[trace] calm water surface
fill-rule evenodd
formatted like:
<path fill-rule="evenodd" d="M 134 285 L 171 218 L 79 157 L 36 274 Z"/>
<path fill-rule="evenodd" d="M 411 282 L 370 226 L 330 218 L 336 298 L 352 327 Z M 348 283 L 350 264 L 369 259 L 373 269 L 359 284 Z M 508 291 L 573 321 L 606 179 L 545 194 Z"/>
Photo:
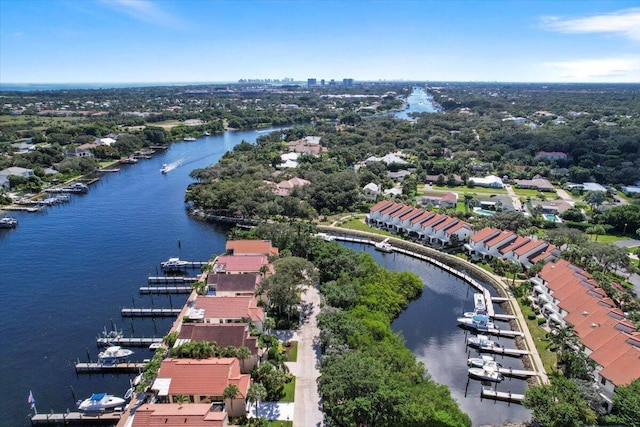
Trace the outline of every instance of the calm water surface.
<path fill-rule="evenodd" d="M 392 324 L 393 330 L 403 335 L 407 346 L 425 366 L 434 381 L 447 385 L 463 411 L 471 417 L 474 427 L 488 424 L 499 425 L 510 422 L 530 420 L 530 411 L 519 405 L 480 399 L 481 382 L 467 379 L 467 358 L 477 355 L 477 351 L 466 346 L 466 338 L 471 334 L 457 326 L 456 318 L 473 309 L 473 289 L 463 281 L 425 262 L 398 253 L 388 254 L 376 251 L 369 245 L 342 243 L 347 247 L 371 253 L 378 263 L 391 270 L 415 272 L 423 281 L 423 292 L 420 298 L 410 303 L 408 307 Z M 498 391 L 510 391 L 514 393 L 524 393 L 527 387 L 524 380 L 506 378 L 496 386 Z M 524 369 L 520 359 L 495 355 L 496 360 L 504 366 L 516 369 Z M 515 348 L 514 341 L 508 338 L 492 338 L 508 348 Z M 500 307 L 496 305 L 496 313 L 502 313 Z M 505 328 L 509 325 L 505 322 L 498 323 Z M 496 295 L 494 290 L 488 287 L 492 295 Z"/>

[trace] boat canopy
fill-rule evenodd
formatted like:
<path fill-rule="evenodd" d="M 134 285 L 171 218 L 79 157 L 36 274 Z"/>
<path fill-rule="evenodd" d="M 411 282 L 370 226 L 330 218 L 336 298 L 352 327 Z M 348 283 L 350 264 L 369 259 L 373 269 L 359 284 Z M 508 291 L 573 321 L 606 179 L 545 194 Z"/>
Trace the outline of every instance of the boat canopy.
<path fill-rule="evenodd" d="M 90 401 L 91 400 L 99 401 L 106 397 L 106 393 L 95 393 L 90 397 Z"/>

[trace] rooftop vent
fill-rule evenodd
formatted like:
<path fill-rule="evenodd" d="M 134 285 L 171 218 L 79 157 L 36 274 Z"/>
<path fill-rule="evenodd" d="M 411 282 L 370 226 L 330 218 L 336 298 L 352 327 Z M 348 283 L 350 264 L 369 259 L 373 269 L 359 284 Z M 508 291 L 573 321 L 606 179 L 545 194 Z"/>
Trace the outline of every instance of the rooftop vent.
<path fill-rule="evenodd" d="M 589 315 L 589 312 L 585 310 L 585 311 L 582 312 L 582 315 L 585 316 Z"/>

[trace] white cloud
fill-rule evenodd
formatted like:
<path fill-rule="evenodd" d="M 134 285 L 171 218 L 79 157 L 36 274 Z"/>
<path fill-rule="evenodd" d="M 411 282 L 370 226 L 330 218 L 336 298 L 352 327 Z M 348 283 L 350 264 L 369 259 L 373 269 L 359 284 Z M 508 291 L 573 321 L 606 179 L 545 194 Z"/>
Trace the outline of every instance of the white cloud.
<path fill-rule="evenodd" d="M 625 57 L 593 59 L 584 59 L 545 63 L 543 66 L 555 69 L 560 80 L 565 81 L 590 82 L 640 82 L 640 57 L 636 56 L 623 56 Z"/>
<path fill-rule="evenodd" d="M 541 18 L 541 22 L 544 28 L 548 30 L 563 33 L 605 33 L 618 34 L 636 41 L 640 41 L 640 8 L 631 8 L 607 14 L 576 18 L 563 18 L 555 16 L 546 16 Z"/>
<path fill-rule="evenodd" d="M 161 26 L 179 28 L 184 27 L 183 23 L 175 17 L 159 8 L 157 3 L 147 0 L 101 0 L 101 3 L 109 6 L 117 11 L 140 21 L 156 24 Z"/>

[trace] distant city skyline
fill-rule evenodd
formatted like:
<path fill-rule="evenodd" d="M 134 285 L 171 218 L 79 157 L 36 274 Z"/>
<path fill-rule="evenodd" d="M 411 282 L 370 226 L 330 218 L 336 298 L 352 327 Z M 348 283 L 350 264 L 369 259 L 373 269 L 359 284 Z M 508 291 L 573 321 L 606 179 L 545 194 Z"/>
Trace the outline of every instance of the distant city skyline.
<path fill-rule="evenodd" d="M 87 0 L 1 0 L 0 5 L 0 84 L 181 83 L 236 82 L 241 79 L 289 79 L 306 82 L 311 78 L 342 83 L 344 78 L 359 81 L 458 81 L 626 83 L 640 83 L 640 1 L 548 1 L 542 0 L 520 1 L 489 0 L 447 1 L 329 1 Z"/>

